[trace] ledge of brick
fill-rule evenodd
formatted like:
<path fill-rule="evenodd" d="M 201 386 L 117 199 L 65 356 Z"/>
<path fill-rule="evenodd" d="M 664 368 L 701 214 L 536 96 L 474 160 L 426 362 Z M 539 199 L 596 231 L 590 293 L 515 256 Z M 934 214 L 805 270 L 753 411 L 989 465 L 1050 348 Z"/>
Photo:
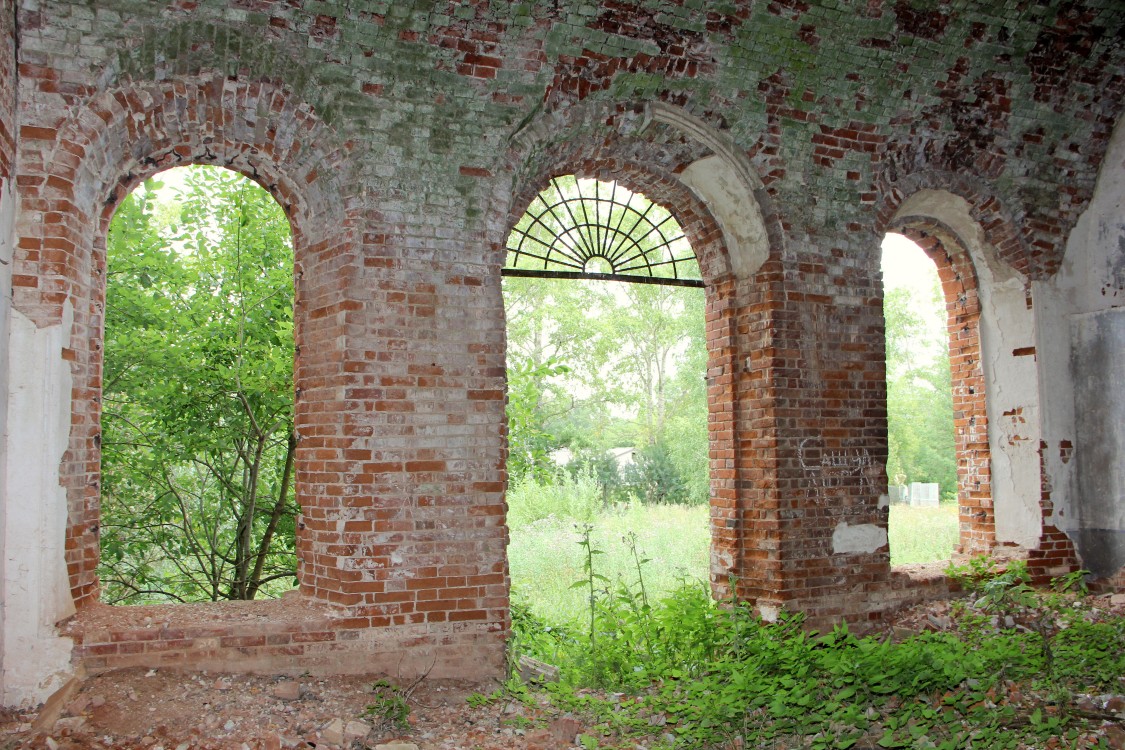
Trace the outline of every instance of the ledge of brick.
<path fill-rule="evenodd" d="M 355 618 L 348 610 L 328 605 L 294 593 L 278 600 L 118 607 L 96 603 L 83 608 L 61 628 L 61 634 L 74 640 L 73 659 L 92 673 L 127 667 L 167 668 L 277 674 L 394 673 L 402 678 L 430 672 L 435 677 L 461 678 L 500 675 L 503 669 L 503 630 L 490 623 L 395 626 L 372 629 L 364 618 Z"/>

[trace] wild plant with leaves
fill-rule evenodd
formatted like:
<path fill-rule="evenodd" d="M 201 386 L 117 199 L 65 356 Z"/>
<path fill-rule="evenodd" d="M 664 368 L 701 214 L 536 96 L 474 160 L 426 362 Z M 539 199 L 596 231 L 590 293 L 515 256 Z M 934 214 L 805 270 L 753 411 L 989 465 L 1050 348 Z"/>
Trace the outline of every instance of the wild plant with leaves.
<path fill-rule="evenodd" d="M 295 572 L 293 468 L 293 260 L 289 226 L 283 210 L 262 188 L 235 173 L 215 168 L 190 167 L 174 200 L 155 199 L 160 182 L 153 180 L 123 200 L 108 234 L 103 396 L 101 576 L 105 601 L 128 603 L 256 598 L 274 582 L 289 581 Z"/>
<path fill-rule="evenodd" d="M 1063 578 L 1051 593 L 1031 589 L 1021 577 L 1020 566 L 986 571 L 976 584 L 983 616 L 950 630 L 896 638 L 880 633 L 860 637 L 841 625 L 825 635 L 807 631 L 800 616 L 782 613 L 775 623 L 762 621 L 744 602 L 713 602 L 704 586 L 689 584 L 660 601 L 650 601 L 644 582 L 642 553 L 626 538 L 636 561 L 637 580 L 611 582 L 598 572 L 598 556 L 587 527 L 580 540 L 585 559 L 583 577 L 574 583 L 590 595 L 588 615 L 562 627 L 540 621 L 523 608 L 513 619 L 515 648 L 560 667 L 561 681 L 544 687 L 557 709 L 581 713 L 588 723 L 587 747 L 632 748 L 641 743 L 650 748 L 922 748 L 956 750 L 963 748 L 1102 747 L 1102 722 L 1116 720 L 1111 712 L 1093 712 L 1074 705 L 1073 694 L 1121 691 L 1120 675 L 1125 673 L 1125 619 L 1087 617 L 1073 594 L 1059 592 L 1075 586 L 1078 575 Z M 1004 612 L 1017 612 L 1017 620 L 1055 622 L 1049 644 L 1034 627 L 1000 627 L 990 619 Z"/>

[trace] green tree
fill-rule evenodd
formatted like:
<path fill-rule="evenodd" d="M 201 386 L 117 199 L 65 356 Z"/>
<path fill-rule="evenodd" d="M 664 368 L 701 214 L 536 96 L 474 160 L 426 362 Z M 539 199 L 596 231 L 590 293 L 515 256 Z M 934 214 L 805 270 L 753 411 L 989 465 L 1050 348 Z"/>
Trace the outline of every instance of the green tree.
<path fill-rule="evenodd" d="M 509 473 L 516 480 L 537 465 L 537 476 L 542 480 L 543 461 L 554 448 L 564 447 L 585 455 L 603 453 L 610 448 L 631 445 L 641 449 L 661 443 L 664 457 L 677 472 L 677 485 L 687 485 L 692 502 L 706 502 L 708 481 L 707 396 L 703 374 L 706 360 L 702 290 L 611 282 L 509 278 L 504 281 L 508 322 Z"/>
<path fill-rule="evenodd" d="M 269 194 L 244 177 L 220 168 L 192 167 L 175 201 L 159 203 L 153 198 L 161 183 L 151 180 L 124 200 L 113 219 L 107 241 L 106 327 L 103 372 L 102 545 L 101 575 L 106 601 L 123 602 L 253 599 L 271 582 L 292 577 L 295 572 L 293 466 L 293 322 L 292 248 L 287 218 Z"/>
<path fill-rule="evenodd" d="M 887 290 L 884 300 L 888 394 L 888 422 L 889 454 L 887 472 L 891 481 L 939 483 L 944 491 L 956 489 L 956 469 L 951 380 L 947 336 L 944 325 L 944 302 L 935 270 L 932 266 L 929 295 L 921 298 L 904 287 Z"/>
<path fill-rule="evenodd" d="M 707 396 L 703 376 L 706 358 L 702 289 L 579 279 L 506 278 L 504 282 L 508 333 L 509 419 L 509 472 L 515 480 L 528 472 L 528 459 L 565 445 L 587 465 L 611 448 L 630 446 L 651 451 L 661 470 L 650 475 L 668 478 L 667 487 L 656 492 L 636 486 L 636 492 L 649 497 L 674 495 L 682 501 L 686 485 L 692 499 L 707 499 Z M 570 176 L 555 179 L 517 224 L 512 247 L 545 257 L 549 248 L 575 251 L 565 264 L 547 270 L 610 271 L 611 248 L 628 247 L 632 263 L 639 247 L 652 262 L 655 275 L 684 273 L 686 245 L 669 213 L 638 194 Z M 608 493 L 614 483 L 606 471 L 597 471 Z M 556 368 L 565 362 L 565 373 Z"/>

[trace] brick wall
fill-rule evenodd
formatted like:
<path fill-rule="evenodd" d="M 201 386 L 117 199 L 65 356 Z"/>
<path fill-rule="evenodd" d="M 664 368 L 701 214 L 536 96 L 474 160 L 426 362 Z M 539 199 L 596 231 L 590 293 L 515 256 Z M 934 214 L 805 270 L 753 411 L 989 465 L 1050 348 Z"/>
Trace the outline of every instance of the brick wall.
<path fill-rule="evenodd" d="M 16 85 L 15 34 L 15 0 L 1 0 L 0 5 L 0 180 L 6 181 L 11 177 L 15 145 Z"/>
<path fill-rule="evenodd" d="M 489 633 L 438 632 L 423 624 L 404 627 L 370 627 L 325 604 L 299 597 L 259 602 L 227 602 L 202 605 L 115 607 L 96 605 L 88 608 L 62 631 L 75 642 L 75 656 L 92 672 L 138 666 L 243 672 L 302 674 L 387 673 L 403 679 L 428 673 L 435 678 L 455 677 L 497 670 L 495 640 Z"/>
<path fill-rule="evenodd" d="M 886 546 L 836 547 L 841 529 L 885 529 L 886 418 L 878 240 L 901 201 L 923 185 L 962 195 L 1005 263 L 1035 278 L 1054 271 L 1068 230 L 1087 203 L 1124 90 L 1121 5 L 1093 0 L 1028 8 L 1014 2 L 952 10 L 870 2 L 860 7 L 779 2 L 700 10 L 672 0 L 649 3 L 342 4 L 284 0 L 153 3 L 40 0 L 19 6 L 19 244 L 13 268 L 14 305 L 40 325 L 59 324 L 74 309 L 68 360 L 74 380 L 70 444 L 59 473 L 69 501 L 68 562 L 73 593 L 89 619 L 97 594 L 100 360 L 105 230 L 118 200 L 137 182 L 165 167 L 196 161 L 232 167 L 263 183 L 289 212 L 296 244 L 299 548 L 301 593 L 332 614 L 307 616 L 338 642 L 410 644 L 416 636 L 442 644 L 446 660 L 460 643 L 497 669 L 508 621 L 504 513 L 504 330 L 499 275 L 504 237 L 530 195 L 552 174 L 573 172 L 621 179 L 672 209 L 687 227 L 707 280 L 713 551 L 712 580 L 720 594 L 733 573 L 740 594 L 763 605 L 805 609 L 815 622 L 864 621 L 910 596 L 900 577 L 890 576 Z M 647 120 L 643 102 L 671 104 L 718 132 L 753 172 L 751 190 L 765 221 L 766 262 L 736 277 L 710 210 L 680 184 L 679 173 L 718 148 L 686 126 Z M 960 443 L 968 546 L 988 543 L 987 484 L 976 398 L 958 396 L 966 431 Z M 950 315 L 973 318 L 969 275 L 952 250 L 942 283 L 968 300 Z M 210 649 L 210 634 L 179 635 L 170 626 L 159 659 Z M 96 627 L 82 641 L 88 658 L 151 651 L 144 645 L 113 651 Z M 234 625 L 219 636 L 219 648 L 248 649 Z M 971 369 L 971 339 L 957 335 L 955 359 Z"/>

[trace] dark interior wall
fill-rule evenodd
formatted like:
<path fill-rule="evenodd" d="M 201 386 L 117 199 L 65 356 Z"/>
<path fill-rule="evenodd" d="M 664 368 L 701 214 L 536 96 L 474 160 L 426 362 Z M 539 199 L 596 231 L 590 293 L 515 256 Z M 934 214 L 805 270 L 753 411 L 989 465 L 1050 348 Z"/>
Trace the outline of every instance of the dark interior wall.
<path fill-rule="evenodd" d="M 1119 388 L 1125 381 L 1125 315 L 1119 307 L 1098 313 L 1074 316 L 1071 321 L 1072 339 L 1071 369 L 1074 385 L 1077 474 L 1078 493 L 1075 503 L 1081 526 L 1075 532 L 1077 546 L 1084 566 L 1098 576 L 1111 576 L 1125 566 L 1125 466 L 1119 458 L 1125 454 L 1125 400 L 1105 397 L 1107 383 Z"/>

